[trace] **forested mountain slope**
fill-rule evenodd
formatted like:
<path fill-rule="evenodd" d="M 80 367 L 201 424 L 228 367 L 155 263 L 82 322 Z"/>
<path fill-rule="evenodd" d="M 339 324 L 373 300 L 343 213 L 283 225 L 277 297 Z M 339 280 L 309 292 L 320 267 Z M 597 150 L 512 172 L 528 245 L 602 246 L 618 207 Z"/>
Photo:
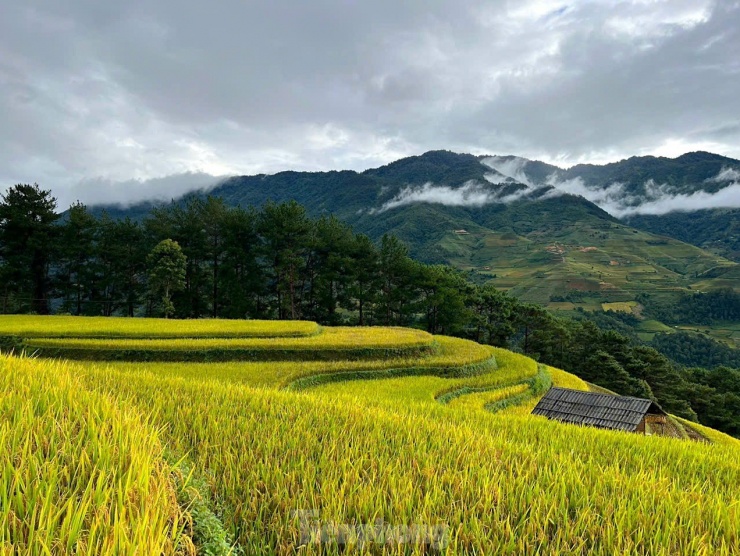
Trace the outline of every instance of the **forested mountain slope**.
<path fill-rule="evenodd" d="M 732 255 L 732 247 L 707 251 L 683 242 L 688 240 L 703 247 L 713 243 L 730 241 L 734 224 L 709 223 L 703 235 L 701 220 L 697 218 L 690 234 L 676 225 L 648 226 L 649 216 L 632 216 L 642 229 L 635 229 L 611 214 L 628 218 L 642 206 L 651 211 L 681 203 L 697 193 L 705 197 L 731 190 L 740 174 L 740 161 L 707 153 L 690 153 L 679 158 L 635 157 L 605 166 L 581 165 L 565 170 L 543 163 L 510 156 L 480 156 L 436 150 L 366 171 L 292 172 L 231 178 L 207 193 L 222 198 L 230 205 L 255 206 L 294 199 L 306 207 L 311 215 L 334 214 L 374 240 L 389 232 L 407 243 L 414 257 L 427 262 L 449 263 L 477 273 L 525 299 L 546 304 L 555 309 L 600 309 L 604 303 L 636 303 L 637 294 L 647 292 L 668 296 L 691 290 L 706 290 L 740 284 L 738 265 L 721 255 Z M 144 204 L 126 209 L 104 207 L 112 217 L 143 217 L 154 205 Z M 207 192 L 196 192 L 190 196 L 203 196 Z"/>

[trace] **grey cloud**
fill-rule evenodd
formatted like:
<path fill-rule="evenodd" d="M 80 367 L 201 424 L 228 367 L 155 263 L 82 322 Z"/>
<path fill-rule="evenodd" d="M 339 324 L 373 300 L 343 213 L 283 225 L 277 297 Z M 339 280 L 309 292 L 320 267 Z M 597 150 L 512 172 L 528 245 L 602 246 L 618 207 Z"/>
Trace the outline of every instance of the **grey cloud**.
<path fill-rule="evenodd" d="M 97 178 L 84 180 L 74 185 L 59 199 L 61 207 L 66 207 L 77 200 L 89 205 L 106 204 L 114 204 L 122 206 L 129 206 L 134 200 L 143 199 L 168 201 L 189 192 L 196 191 L 207 191 L 221 184 L 228 176 L 218 177 L 202 173 L 186 173 L 178 175 L 173 175 L 162 178 L 154 178 L 147 180 L 130 180 L 119 182 Z"/>
<path fill-rule="evenodd" d="M 511 152 L 563 165 L 649 153 L 671 155 L 701 148 L 740 158 L 740 120 L 736 108 L 740 87 L 740 5 L 729 0 L 585 1 L 526 0 L 514 3 L 502 0 L 377 2 L 231 0 L 215 3 L 185 1 L 6 0 L 0 22 L 0 186 L 36 181 L 66 199 L 91 190 L 76 184 L 125 182 L 188 173 L 219 175 L 301 169 L 366 168 L 437 147 L 479 153 Z M 150 190 L 124 186 L 114 199 L 136 199 Z"/>

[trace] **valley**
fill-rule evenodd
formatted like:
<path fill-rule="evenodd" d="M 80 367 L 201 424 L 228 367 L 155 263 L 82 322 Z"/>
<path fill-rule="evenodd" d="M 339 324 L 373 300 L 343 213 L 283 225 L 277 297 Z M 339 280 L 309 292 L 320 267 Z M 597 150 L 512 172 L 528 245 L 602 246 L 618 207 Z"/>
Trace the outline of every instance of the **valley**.
<path fill-rule="evenodd" d="M 727 288 L 740 292 L 740 267 L 731 248 L 714 249 L 712 245 L 732 245 L 736 234 L 732 211 L 718 211 L 706 224 L 712 231 L 702 232 L 700 213 L 672 213 L 665 216 L 640 216 L 641 203 L 653 211 L 661 202 L 674 203 L 698 192 L 709 195 L 733 186 L 740 161 L 707 153 L 689 153 L 678 158 L 636 157 L 603 166 L 581 165 L 566 169 L 513 156 L 477 156 L 441 151 L 433 151 L 363 172 L 283 172 L 272 175 L 234 177 L 206 192 L 197 192 L 176 201 L 181 204 L 208 194 L 223 199 L 228 205 L 257 206 L 295 198 L 314 216 L 333 214 L 376 241 L 386 234 L 393 234 L 407 244 L 413 257 L 424 262 L 449 264 L 473 273 L 475 281 L 486 281 L 526 301 L 535 302 L 569 315 L 579 309 L 590 312 L 628 308 L 641 321 L 636 332 L 648 340 L 657 328 L 666 333 L 675 330 L 675 325 L 661 326 L 637 300 L 639 294 L 651 295 L 655 303 L 670 304 L 684 294 Z M 143 218 L 154 205 L 147 203 L 123 209 L 114 206 L 93 208 L 97 214 L 104 210 L 115 218 Z M 734 336 L 712 326 L 696 328 L 699 333 L 733 344 Z M 693 328 L 687 321 L 678 325 Z M 621 220 L 606 211 L 623 216 Z"/>

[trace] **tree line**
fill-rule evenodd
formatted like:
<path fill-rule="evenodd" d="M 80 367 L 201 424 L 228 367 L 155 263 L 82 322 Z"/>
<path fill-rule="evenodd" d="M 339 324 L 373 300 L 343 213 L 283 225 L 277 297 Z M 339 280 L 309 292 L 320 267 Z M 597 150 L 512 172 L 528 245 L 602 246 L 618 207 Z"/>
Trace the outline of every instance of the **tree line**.
<path fill-rule="evenodd" d="M 649 315 L 668 324 L 690 324 L 710 326 L 716 324 L 740 321 L 740 293 L 735 292 L 733 288 L 728 287 L 706 292 L 684 293 L 676 300 L 663 300 L 651 294 L 641 294 L 637 300 L 645 306 Z"/>
<path fill-rule="evenodd" d="M 62 215 L 56 213 L 56 199 L 36 185 L 16 185 L 0 201 L 0 276 L 4 285 L 2 312 L 68 313 L 78 315 L 172 316 L 178 318 L 249 318 L 313 320 L 326 325 L 391 325 L 421 327 L 434 334 L 452 335 L 515 350 L 622 394 L 656 399 L 667 410 L 735 434 L 740 434 L 740 390 L 727 392 L 724 383 L 714 383 L 701 374 L 684 372 L 659 352 L 613 330 L 604 330 L 588 319 L 558 318 L 541 306 L 523 302 L 487 284 L 477 284 L 466 273 L 448 266 L 422 264 L 412 259 L 405 245 L 393 236 L 384 236 L 376 243 L 330 215 L 312 219 L 297 202 L 268 203 L 259 208 L 228 207 L 221 199 L 195 197 L 153 209 L 143 221 L 110 219 L 106 214 L 96 215 L 78 202 Z M 694 395 L 716 393 L 711 410 Z"/>

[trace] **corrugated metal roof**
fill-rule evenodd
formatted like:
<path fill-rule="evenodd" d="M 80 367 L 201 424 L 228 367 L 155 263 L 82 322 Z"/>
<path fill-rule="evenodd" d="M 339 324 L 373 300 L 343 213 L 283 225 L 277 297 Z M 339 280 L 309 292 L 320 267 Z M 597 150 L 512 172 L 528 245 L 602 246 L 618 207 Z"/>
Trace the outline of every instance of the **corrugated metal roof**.
<path fill-rule="evenodd" d="M 665 415 L 664 411 L 651 400 L 631 397 L 616 396 L 593 392 L 589 392 L 553 387 L 544 395 L 533 410 L 531 414 L 540 415 L 565 422 L 592 426 L 602 428 L 630 431 L 635 431 L 646 414 L 656 414 Z"/>

